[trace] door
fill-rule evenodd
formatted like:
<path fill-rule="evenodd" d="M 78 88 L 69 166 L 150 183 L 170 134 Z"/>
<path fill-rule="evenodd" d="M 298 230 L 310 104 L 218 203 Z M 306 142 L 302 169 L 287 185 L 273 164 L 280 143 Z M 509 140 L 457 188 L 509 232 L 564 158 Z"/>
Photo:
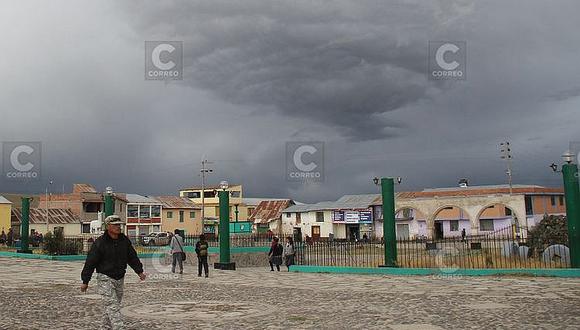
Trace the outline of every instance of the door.
<path fill-rule="evenodd" d="M 435 222 L 434 227 L 435 233 L 434 238 L 437 239 L 443 239 L 444 234 L 443 233 L 443 223 L 441 222 Z"/>
<path fill-rule="evenodd" d="M 408 239 L 409 237 L 409 225 L 407 224 L 397 224 L 396 227 L 396 238 L 399 239 Z"/>
<path fill-rule="evenodd" d="M 312 232 L 311 230 L 312 236 L 312 237 L 314 240 L 318 240 L 320 237 L 320 226 L 312 226 Z"/>
<path fill-rule="evenodd" d="M 347 225 L 346 229 L 347 233 L 347 238 L 352 241 L 355 241 L 359 239 L 360 237 L 360 232 L 359 225 Z"/>

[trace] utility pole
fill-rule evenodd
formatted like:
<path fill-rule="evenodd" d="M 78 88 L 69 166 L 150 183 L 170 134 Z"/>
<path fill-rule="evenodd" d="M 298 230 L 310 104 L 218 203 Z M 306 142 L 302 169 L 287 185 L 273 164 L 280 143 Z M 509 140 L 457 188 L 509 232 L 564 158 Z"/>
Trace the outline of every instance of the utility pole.
<path fill-rule="evenodd" d="M 205 195 L 205 177 L 206 173 L 212 173 L 213 171 L 212 169 L 206 168 L 206 165 L 211 164 L 213 163 L 208 161 L 209 160 L 204 159 L 201 163 L 201 171 L 200 169 L 202 180 L 201 192 L 202 208 L 201 212 L 202 218 L 202 234 L 205 233 L 205 201 L 204 203 Z"/>
<path fill-rule="evenodd" d="M 507 162 L 507 169 L 506 173 L 508 176 L 509 190 L 511 196 L 513 192 L 512 181 L 512 166 L 511 162 L 512 160 L 510 143 L 507 141 L 500 143 L 501 159 L 505 159 Z"/>
<path fill-rule="evenodd" d="M 49 185 L 47 185 L 45 193 L 45 197 L 46 221 L 46 233 L 48 233 L 50 231 L 49 226 L 49 207 L 50 199 L 49 188 L 53 183 L 53 181 L 51 179 L 49 182 Z"/>

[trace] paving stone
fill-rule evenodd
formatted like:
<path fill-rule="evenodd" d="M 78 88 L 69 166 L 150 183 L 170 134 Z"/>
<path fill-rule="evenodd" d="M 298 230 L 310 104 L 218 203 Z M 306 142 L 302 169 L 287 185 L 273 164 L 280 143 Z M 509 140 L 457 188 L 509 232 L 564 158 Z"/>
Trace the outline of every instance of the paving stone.
<path fill-rule="evenodd" d="M 187 266 L 184 275 L 175 277 L 157 272 L 150 262 L 145 261 L 145 270 L 152 276 L 142 283 L 133 272 L 127 272 L 123 311 L 128 329 L 429 329 L 488 329 L 499 328 L 522 329 L 580 329 L 580 279 L 517 277 L 410 277 L 272 272 L 267 268 L 242 268 L 236 271 L 210 271 L 210 278 L 197 278 L 196 269 Z M 86 295 L 79 292 L 82 262 L 65 262 L 0 258 L 0 329 L 97 329 L 102 316 L 102 307 L 93 282 Z"/>

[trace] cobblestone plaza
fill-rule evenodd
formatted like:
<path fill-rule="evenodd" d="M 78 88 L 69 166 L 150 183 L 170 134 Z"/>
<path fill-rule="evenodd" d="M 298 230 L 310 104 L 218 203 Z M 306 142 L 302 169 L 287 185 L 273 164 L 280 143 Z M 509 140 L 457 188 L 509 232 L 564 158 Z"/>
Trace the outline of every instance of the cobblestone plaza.
<path fill-rule="evenodd" d="M 206 328 L 237 329 L 460 329 L 500 328 L 521 329 L 563 329 L 580 328 L 580 279 L 519 277 L 408 277 L 357 275 L 311 274 L 271 272 L 266 268 L 243 268 L 236 271 L 212 271 L 209 278 L 198 278 L 190 265 L 182 277 L 178 278 L 155 272 L 150 263 L 145 259 L 146 272 L 150 273 L 150 279 L 140 283 L 135 273 L 127 272 L 123 310 L 127 329 L 183 329 Z M 87 295 L 79 292 L 81 262 L 64 262 L 0 258 L 0 329 L 96 329 L 100 325 L 102 308 L 92 280 Z"/>

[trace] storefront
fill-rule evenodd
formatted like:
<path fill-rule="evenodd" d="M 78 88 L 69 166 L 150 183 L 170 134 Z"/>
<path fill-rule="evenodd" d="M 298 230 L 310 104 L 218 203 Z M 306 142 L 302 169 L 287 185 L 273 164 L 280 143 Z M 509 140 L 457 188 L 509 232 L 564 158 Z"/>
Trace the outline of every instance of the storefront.
<path fill-rule="evenodd" d="M 335 238 L 340 239 L 359 240 L 366 236 L 368 238 L 372 237 L 372 220 L 373 218 L 371 209 L 362 209 L 358 210 L 337 210 L 333 211 L 332 219 L 336 234 Z"/>

